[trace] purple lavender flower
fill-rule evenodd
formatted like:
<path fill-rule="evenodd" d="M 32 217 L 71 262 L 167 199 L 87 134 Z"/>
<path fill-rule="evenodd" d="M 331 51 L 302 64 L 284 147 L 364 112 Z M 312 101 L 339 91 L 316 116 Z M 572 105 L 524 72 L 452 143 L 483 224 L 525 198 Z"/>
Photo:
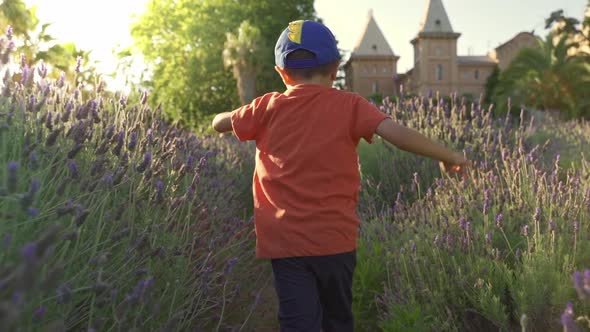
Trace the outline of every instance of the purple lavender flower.
<path fill-rule="evenodd" d="M 38 246 L 36 242 L 30 242 L 26 244 L 21 248 L 21 257 L 26 260 L 30 262 L 35 261 L 37 257 Z"/>
<path fill-rule="evenodd" d="M 135 148 L 137 144 L 137 133 L 133 132 L 132 132 L 129 139 L 128 145 L 128 149 L 131 151 L 133 151 Z"/>
<path fill-rule="evenodd" d="M 31 151 L 31 152 L 29 155 L 29 161 L 28 165 L 30 169 L 34 170 L 38 168 L 39 164 L 39 159 L 36 152 L 35 151 Z"/>
<path fill-rule="evenodd" d="M 143 160 L 141 164 L 137 165 L 136 170 L 141 173 L 142 172 L 144 172 L 149 166 L 151 162 L 151 159 L 152 157 L 150 152 L 146 152 L 146 153 Z"/>
<path fill-rule="evenodd" d="M 101 178 L 101 182 L 107 187 L 112 185 L 114 181 L 113 175 L 114 174 L 110 173 L 105 175 Z"/>
<path fill-rule="evenodd" d="M 21 305 L 23 302 L 23 293 L 20 291 L 15 291 L 12 295 L 12 303 L 16 305 Z"/>
<path fill-rule="evenodd" d="M 121 150 L 124 144 L 125 136 L 125 132 L 121 130 L 122 131 L 119 131 L 117 139 L 117 144 L 113 150 L 113 154 L 117 156 L 119 156 L 121 152 Z"/>
<path fill-rule="evenodd" d="M 80 56 L 78 56 L 76 60 L 76 61 L 75 71 L 78 75 L 81 71 L 82 57 Z"/>
<path fill-rule="evenodd" d="M 584 277 L 581 271 L 575 271 L 573 274 L 573 280 L 574 288 L 575 288 L 578 295 L 581 300 L 584 300 L 587 296 L 584 286 Z"/>
<path fill-rule="evenodd" d="M 115 127 L 111 124 L 107 129 L 107 130 L 103 132 L 103 139 L 107 140 L 111 140 L 113 136 L 115 131 Z"/>
<path fill-rule="evenodd" d="M 590 269 L 586 269 L 584 272 L 584 290 L 586 294 L 586 295 L 590 297 Z"/>
<path fill-rule="evenodd" d="M 486 245 L 491 245 L 493 234 L 494 233 L 490 231 L 485 234 L 485 241 Z"/>
<path fill-rule="evenodd" d="M 25 65 L 22 69 L 21 84 L 25 85 L 26 81 L 27 83 L 29 71 L 29 67 L 25 64 Z"/>
<path fill-rule="evenodd" d="M 34 323 L 38 323 L 41 321 L 47 310 L 48 309 L 44 306 L 41 306 L 37 308 L 33 313 L 32 319 Z"/>
<path fill-rule="evenodd" d="M 192 154 L 188 154 L 190 155 L 187 158 L 186 165 L 189 170 L 193 168 L 194 164 L 194 156 L 193 158 Z"/>
<path fill-rule="evenodd" d="M 147 93 L 149 92 L 144 90 L 141 96 L 141 97 L 140 101 L 142 105 L 143 105 L 147 104 L 148 96 L 149 94 Z"/>
<path fill-rule="evenodd" d="M 48 70 L 46 65 L 42 59 L 41 62 L 37 70 L 42 79 L 46 78 L 46 77 Z"/>
<path fill-rule="evenodd" d="M 536 207 L 533 217 L 533 221 L 534 219 L 535 223 L 538 223 L 540 221 L 541 215 L 541 211 L 539 207 Z"/>
<path fill-rule="evenodd" d="M 227 276 L 231 273 L 238 260 L 238 258 L 237 257 L 233 257 L 228 260 L 224 269 L 224 275 Z"/>
<path fill-rule="evenodd" d="M 490 207 L 491 207 L 491 189 L 489 188 L 485 190 L 484 195 L 483 215 L 487 215 L 488 212 Z"/>
<path fill-rule="evenodd" d="M 507 149 L 503 149 L 501 153 L 502 160 L 506 160 L 510 155 L 509 151 Z"/>
<path fill-rule="evenodd" d="M 11 40 L 13 36 L 13 29 L 11 25 L 8 25 L 6 31 L 6 36 L 8 40 Z"/>
<path fill-rule="evenodd" d="M 442 244 L 441 241 L 441 240 L 438 234 L 436 234 L 434 238 L 434 239 L 433 243 L 438 247 L 440 248 Z"/>
<path fill-rule="evenodd" d="M 460 228 L 465 229 L 466 227 L 467 222 L 465 218 L 464 217 L 460 217 L 459 222 L 459 224 Z"/>
<path fill-rule="evenodd" d="M 164 187 L 164 183 L 160 180 L 158 180 L 155 185 L 156 187 L 156 199 L 157 201 L 161 201 L 163 198 Z"/>
<path fill-rule="evenodd" d="M 554 232 L 555 230 L 555 224 L 553 220 L 551 220 L 548 222 L 549 230 L 550 232 Z"/>
<path fill-rule="evenodd" d="M 78 167 L 76 163 L 73 159 L 69 159 L 68 162 L 68 167 L 70 174 L 71 177 L 74 178 L 79 178 L 80 175 Z"/>
<path fill-rule="evenodd" d="M 458 200 L 459 208 L 462 209 L 464 208 L 464 202 L 465 200 L 463 196 L 459 196 Z"/>
<path fill-rule="evenodd" d="M 56 300 L 58 304 L 62 304 L 67 303 L 69 302 L 72 296 L 72 291 L 70 286 L 68 283 L 64 283 L 57 288 L 56 292 L 57 300 Z"/>
<path fill-rule="evenodd" d="M 500 213 L 498 215 L 497 213 L 496 220 L 496 225 L 498 228 L 502 228 L 503 226 L 503 215 L 504 214 Z"/>
<path fill-rule="evenodd" d="M 57 86 L 58 88 L 62 88 L 64 86 L 65 80 L 65 72 L 63 71 L 61 71 L 60 76 L 57 82 Z"/>
<path fill-rule="evenodd" d="M 154 133 L 152 128 L 149 128 L 147 132 L 147 142 L 150 146 L 153 143 L 154 139 Z"/>
<path fill-rule="evenodd" d="M 33 207 L 29 207 L 28 209 L 27 207 L 27 214 L 32 217 L 37 217 L 39 214 L 39 209 Z"/>
<path fill-rule="evenodd" d="M 522 228 L 522 229 L 521 233 L 526 237 L 530 236 L 529 235 L 529 227 L 528 225 L 524 225 Z"/>
<path fill-rule="evenodd" d="M 186 192 L 186 197 L 189 201 L 190 200 L 194 197 L 194 191 L 195 191 L 193 187 L 192 186 L 188 186 Z"/>
<path fill-rule="evenodd" d="M 580 330 L 575 321 L 574 314 L 573 304 L 570 302 L 568 302 L 564 311 L 561 316 L 561 323 L 564 328 L 564 332 L 575 332 L 580 331 Z"/>
<path fill-rule="evenodd" d="M 7 186 L 8 192 L 13 193 L 17 191 L 18 183 L 17 173 L 19 168 L 19 163 L 16 161 L 9 161 L 8 166 Z"/>

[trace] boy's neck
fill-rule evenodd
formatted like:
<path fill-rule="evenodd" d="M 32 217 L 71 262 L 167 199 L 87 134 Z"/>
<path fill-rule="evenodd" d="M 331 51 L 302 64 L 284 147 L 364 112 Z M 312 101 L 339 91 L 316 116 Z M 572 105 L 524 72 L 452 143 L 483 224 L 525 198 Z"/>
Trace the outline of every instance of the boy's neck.
<path fill-rule="evenodd" d="M 297 80 L 290 83 L 292 84 L 286 84 L 287 88 L 293 88 L 294 86 L 301 85 L 319 85 L 332 88 L 331 87 L 333 86 L 333 82 L 330 77 L 324 76 L 314 76 L 313 78 L 307 79 Z"/>

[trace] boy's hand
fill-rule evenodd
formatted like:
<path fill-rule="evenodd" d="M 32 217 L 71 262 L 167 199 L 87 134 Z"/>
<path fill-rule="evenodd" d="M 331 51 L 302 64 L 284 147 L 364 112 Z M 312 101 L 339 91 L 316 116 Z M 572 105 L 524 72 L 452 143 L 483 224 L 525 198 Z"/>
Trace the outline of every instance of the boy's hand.
<path fill-rule="evenodd" d="M 440 161 L 440 166 L 442 171 L 451 174 L 456 174 L 460 175 L 465 179 L 467 175 L 465 170 L 469 167 L 469 162 L 463 155 L 456 153 L 455 159 L 452 163 Z"/>
<path fill-rule="evenodd" d="M 231 116 L 232 112 L 223 112 L 225 113 L 221 113 L 217 114 L 213 120 L 212 125 L 215 130 L 220 133 L 222 133 L 227 132 L 232 130 Z"/>

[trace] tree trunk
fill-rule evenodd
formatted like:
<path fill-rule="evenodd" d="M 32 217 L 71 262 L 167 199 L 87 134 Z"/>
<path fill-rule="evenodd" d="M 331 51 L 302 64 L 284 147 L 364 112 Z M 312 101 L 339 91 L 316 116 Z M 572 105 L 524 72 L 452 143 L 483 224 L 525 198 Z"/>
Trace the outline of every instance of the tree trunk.
<path fill-rule="evenodd" d="M 256 84 L 256 71 L 253 69 L 240 66 L 234 66 L 234 75 L 237 81 L 237 87 L 240 100 L 243 105 L 248 104 L 257 97 Z"/>

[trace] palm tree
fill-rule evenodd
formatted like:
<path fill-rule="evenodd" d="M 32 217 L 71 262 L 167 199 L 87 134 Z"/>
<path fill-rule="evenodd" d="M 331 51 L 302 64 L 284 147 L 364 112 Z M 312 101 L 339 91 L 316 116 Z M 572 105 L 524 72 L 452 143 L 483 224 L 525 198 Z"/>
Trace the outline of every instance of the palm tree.
<path fill-rule="evenodd" d="M 544 110 L 559 111 L 569 117 L 590 116 L 590 63 L 582 56 L 568 55 L 568 50 L 571 46 L 566 35 L 556 38 L 554 34 L 549 34 L 544 41 L 539 38 L 539 47 L 522 49 L 507 69 L 500 74 L 499 82 L 494 94 L 494 101 L 504 101 L 511 97 L 513 105 L 517 107 L 531 107 Z"/>
<path fill-rule="evenodd" d="M 237 81 L 237 87 L 240 99 L 243 105 L 249 103 L 257 96 L 256 83 L 257 71 L 263 58 L 260 51 L 265 49 L 261 36 L 260 30 L 252 25 L 247 21 L 243 21 L 239 26 L 237 34 L 231 33 L 227 33 L 223 53 L 223 60 L 226 68 L 232 68 L 234 77 Z"/>

